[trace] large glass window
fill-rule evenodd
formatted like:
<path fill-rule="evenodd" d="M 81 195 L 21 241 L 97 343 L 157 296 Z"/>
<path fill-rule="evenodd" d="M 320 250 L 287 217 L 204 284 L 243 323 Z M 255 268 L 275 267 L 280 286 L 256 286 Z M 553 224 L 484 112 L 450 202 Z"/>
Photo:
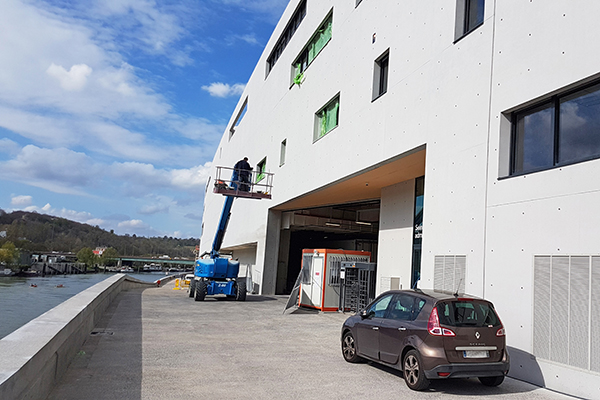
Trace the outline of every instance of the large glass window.
<path fill-rule="evenodd" d="M 277 42 L 267 60 L 267 76 L 283 52 L 285 48 L 300 25 L 300 24 L 306 15 L 306 0 L 301 1 Z"/>
<path fill-rule="evenodd" d="M 423 225 L 423 215 L 424 193 L 424 177 L 420 177 L 415 180 L 415 195 L 414 212 L 413 235 L 412 273 L 411 280 L 411 287 L 416 288 L 417 284 L 420 279 L 421 265 L 422 241 Z"/>
<path fill-rule="evenodd" d="M 323 23 L 319 27 L 308 43 L 293 64 L 293 79 L 294 83 L 300 83 L 303 74 L 306 69 L 313 61 L 325 46 L 332 39 L 332 13 L 330 13 Z"/>
<path fill-rule="evenodd" d="M 513 118 L 512 165 L 511 174 L 518 174 L 551 168 L 558 165 L 564 165 L 600 157 L 600 84 L 597 83 L 562 95 L 555 96 L 548 101 L 532 108 L 514 113 Z"/>

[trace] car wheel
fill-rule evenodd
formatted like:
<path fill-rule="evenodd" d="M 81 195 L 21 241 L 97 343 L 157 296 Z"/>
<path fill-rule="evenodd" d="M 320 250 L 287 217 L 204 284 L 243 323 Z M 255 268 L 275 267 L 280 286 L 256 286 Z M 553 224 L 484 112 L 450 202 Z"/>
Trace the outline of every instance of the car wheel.
<path fill-rule="evenodd" d="M 501 384 L 504 380 L 504 375 L 500 376 L 490 377 L 480 377 L 478 378 L 482 384 L 486 386 L 495 387 Z"/>
<path fill-rule="evenodd" d="M 415 350 L 411 350 L 404 356 L 403 367 L 404 378 L 407 385 L 410 389 L 418 391 L 426 389 L 429 385 L 429 381 L 426 377 L 423 370 L 420 354 Z"/>
<path fill-rule="evenodd" d="M 242 281 L 237 281 L 236 293 L 235 297 L 236 301 L 245 301 L 246 299 L 246 283 Z"/>
<path fill-rule="evenodd" d="M 362 361 L 362 357 L 358 356 L 356 346 L 356 342 L 351 332 L 346 332 L 343 337 L 342 342 L 342 350 L 343 356 L 346 361 L 350 363 L 356 363 Z"/>
<path fill-rule="evenodd" d="M 201 281 L 197 281 L 195 291 L 195 298 L 194 296 L 195 301 L 204 301 L 206 295 L 207 285 L 205 281 L 199 280 Z"/>
<path fill-rule="evenodd" d="M 191 279 L 189 287 L 189 297 L 194 297 L 195 293 L 196 281 L 195 279 Z"/>

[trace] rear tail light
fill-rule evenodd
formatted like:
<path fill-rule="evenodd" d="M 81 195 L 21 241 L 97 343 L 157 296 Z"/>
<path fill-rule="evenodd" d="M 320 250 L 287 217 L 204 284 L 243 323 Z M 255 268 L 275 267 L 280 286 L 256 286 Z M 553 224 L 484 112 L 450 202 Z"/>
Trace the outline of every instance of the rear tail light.
<path fill-rule="evenodd" d="M 501 336 L 505 336 L 506 332 L 505 334 L 505 329 L 502 325 L 501 328 L 497 330 L 496 336 L 500 337 Z"/>
<path fill-rule="evenodd" d="M 436 306 L 434 307 L 430 315 L 428 322 L 428 331 L 431 335 L 438 336 L 456 336 L 454 332 L 451 330 L 440 326 L 438 314 Z"/>

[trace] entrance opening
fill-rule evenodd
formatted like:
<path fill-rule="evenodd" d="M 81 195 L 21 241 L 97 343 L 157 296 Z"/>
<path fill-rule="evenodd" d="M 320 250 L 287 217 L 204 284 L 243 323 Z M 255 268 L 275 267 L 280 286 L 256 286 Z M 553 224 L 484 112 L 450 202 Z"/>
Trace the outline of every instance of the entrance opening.
<path fill-rule="evenodd" d="M 278 273 L 277 294 L 289 294 L 293 288 L 297 277 L 301 270 L 303 249 L 340 249 L 352 251 L 367 251 L 371 253 L 371 259 L 373 263 L 377 258 L 377 248 L 379 225 L 380 201 L 377 200 L 284 212 L 282 216 L 282 228 L 281 240 L 287 242 L 280 248 L 280 263 Z M 281 253 L 283 248 L 286 248 L 287 258 Z"/>

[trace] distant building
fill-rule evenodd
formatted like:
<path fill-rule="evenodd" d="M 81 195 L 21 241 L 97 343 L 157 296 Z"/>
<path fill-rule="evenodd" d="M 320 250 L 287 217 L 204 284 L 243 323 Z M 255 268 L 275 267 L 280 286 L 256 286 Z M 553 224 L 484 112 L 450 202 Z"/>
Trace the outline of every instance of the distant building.
<path fill-rule="evenodd" d="M 600 42 L 592 39 L 600 33 L 600 2 L 445 0 L 407 2 L 307 0 L 291 0 L 265 49 L 230 120 L 213 160 L 213 166 L 232 166 L 243 157 L 248 157 L 255 170 L 275 173 L 272 201 L 237 199 L 222 247 L 251 271 L 255 289 L 262 294 L 288 294 L 300 271 L 302 248 L 322 248 L 371 251 L 377 264 L 377 293 L 397 286 L 459 290 L 493 300 L 505 325 L 512 358 L 511 376 L 585 398 L 600 398 L 600 229 L 600 179 Z M 206 192 L 200 252 L 210 251 L 224 197 Z"/>
<path fill-rule="evenodd" d="M 108 248 L 106 247 L 96 247 L 96 249 L 92 251 L 95 255 L 102 256 L 103 252 Z"/>

